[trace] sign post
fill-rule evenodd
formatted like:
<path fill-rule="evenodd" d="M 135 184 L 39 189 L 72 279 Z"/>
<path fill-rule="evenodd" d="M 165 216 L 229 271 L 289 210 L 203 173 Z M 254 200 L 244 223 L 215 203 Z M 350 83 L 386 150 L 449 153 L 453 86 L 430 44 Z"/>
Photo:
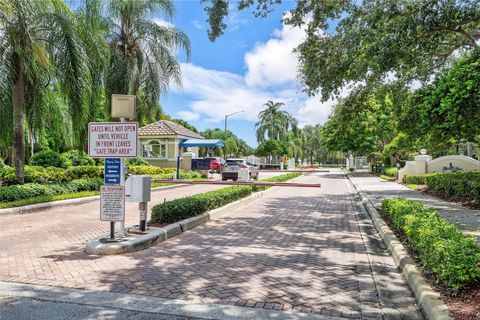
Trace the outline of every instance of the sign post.
<path fill-rule="evenodd" d="M 138 153 L 138 123 L 134 122 L 108 122 L 104 123 L 89 123 L 89 130 L 88 153 L 91 158 L 119 158 L 117 159 L 108 159 L 105 163 L 105 176 L 104 174 L 105 183 L 120 184 L 121 189 L 124 197 L 125 173 L 125 158 L 137 157 Z M 120 228 L 119 233 L 120 237 L 125 237 L 124 216 L 124 205 L 122 208 L 123 212 L 122 219 L 109 220 L 105 219 L 107 221 L 111 221 L 110 234 L 111 238 L 114 239 L 114 227 L 115 222 L 120 222 Z"/>

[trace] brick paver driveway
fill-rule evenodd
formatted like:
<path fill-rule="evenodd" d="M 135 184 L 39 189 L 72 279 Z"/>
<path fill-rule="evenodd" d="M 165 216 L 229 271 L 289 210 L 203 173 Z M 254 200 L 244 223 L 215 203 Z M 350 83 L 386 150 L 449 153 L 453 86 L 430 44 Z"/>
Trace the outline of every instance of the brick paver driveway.
<path fill-rule="evenodd" d="M 0 217 L 0 222 L 3 228 L 0 238 L 0 280 L 7 281 L 93 289 L 148 295 L 156 297 L 183 299 L 270 309 L 294 310 L 353 318 L 389 318 L 416 319 L 421 317 L 414 301 L 387 253 L 380 251 L 375 259 L 382 261 L 381 272 L 377 274 L 363 243 L 366 235 L 359 231 L 359 213 L 355 211 L 343 174 L 337 172 L 301 177 L 301 182 L 322 183 L 322 188 L 277 188 L 269 190 L 265 196 L 228 212 L 221 217 L 146 250 L 118 256 L 88 256 L 83 251 L 86 240 L 100 230 L 91 226 L 84 227 L 67 208 L 56 209 L 48 214 L 34 213 L 23 215 Z M 94 219 L 98 219 L 98 203 L 89 208 Z M 164 192 L 182 193 L 183 188 Z"/>

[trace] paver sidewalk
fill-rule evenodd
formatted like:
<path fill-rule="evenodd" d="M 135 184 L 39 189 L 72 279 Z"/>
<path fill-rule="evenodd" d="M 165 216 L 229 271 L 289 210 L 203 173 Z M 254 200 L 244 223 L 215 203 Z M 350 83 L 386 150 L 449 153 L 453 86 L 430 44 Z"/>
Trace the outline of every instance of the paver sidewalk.
<path fill-rule="evenodd" d="M 387 181 L 373 175 L 362 173 L 350 175 L 351 180 L 364 192 L 372 203 L 377 209 L 381 209 L 381 204 L 384 199 L 398 197 L 418 201 L 437 211 L 440 215 L 448 221 L 454 224 L 467 235 L 475 236 L 480 244 L 480 210 L 475 210 L 469 209 L 458 204 L 452 203 L 424 193 L 420 191 L 413 190 L 395 182 Z"/>
<path fill-rule="evenodd" d="M 262 197 L 226 212 L 223 216 L 145 250 L 116 256 L 97 256 L 84 254 L 85 235 L 90 233 L 78 225 L 65 230 L 66 223 L 58 224 L 58 220 L 67 221 L 77 215 L 67 212 L 53 214 L 31 214 L 20 216 L 0 217 L 0 223 L 10 231 L 0 233 L 1 252 L 0 281 L 18 282 L 142 295 L 162 298 L 275 310 L 298 311 L 329 316 L 370 319 L 421 319 L 418 308 L 409 290 L 385 249 L 375 253 L 384 263 L 383 274 L 376 276 L 364 243 L 364 234 L 360 232 L 358 212 L 355 208 L 342 171 L 333 173 L 305 176 L 299 180 L 308 183 L 321 183 L 323 188 L 275 188 Z M 98 203 L 92 210 L 96 220 L 98 213 Z M 186 188 L 169 190 L 178 193 Z M 76 238 L 77 233 L 83 236 Z"/>

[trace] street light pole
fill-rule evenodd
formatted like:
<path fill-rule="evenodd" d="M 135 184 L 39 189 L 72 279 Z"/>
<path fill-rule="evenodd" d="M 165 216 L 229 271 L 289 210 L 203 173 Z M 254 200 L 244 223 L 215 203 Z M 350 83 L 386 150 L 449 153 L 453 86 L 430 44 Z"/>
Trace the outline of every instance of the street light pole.
<path fill-rule="evenodd" d="M 244 110 L 240 110 L 242 111 L 238 111 L 230 114 L 225 115 L 224 130 L 225 136 L 226 138 L 227 130 L 227 118 L 230 116 L 243 112 L 245 112 Z"/>

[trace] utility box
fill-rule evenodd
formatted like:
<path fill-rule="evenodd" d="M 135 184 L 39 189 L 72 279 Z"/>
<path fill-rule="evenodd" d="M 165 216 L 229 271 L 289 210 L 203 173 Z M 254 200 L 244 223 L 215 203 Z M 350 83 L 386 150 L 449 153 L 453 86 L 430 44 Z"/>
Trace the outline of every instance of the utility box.
<path fill-rule="evenodd" d="M 131 202 L 146 202 L 150 201 L 151 197 L 151 177 L 146 175 L 131 175 L 125 182 L 125 197 L 126 201 Z"/>

